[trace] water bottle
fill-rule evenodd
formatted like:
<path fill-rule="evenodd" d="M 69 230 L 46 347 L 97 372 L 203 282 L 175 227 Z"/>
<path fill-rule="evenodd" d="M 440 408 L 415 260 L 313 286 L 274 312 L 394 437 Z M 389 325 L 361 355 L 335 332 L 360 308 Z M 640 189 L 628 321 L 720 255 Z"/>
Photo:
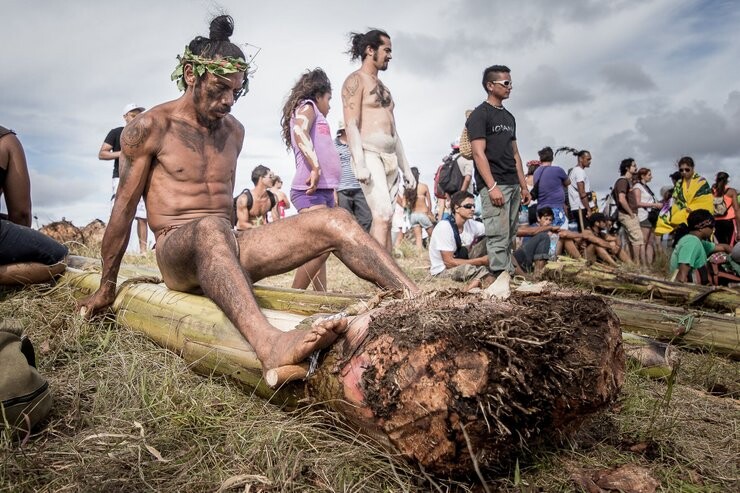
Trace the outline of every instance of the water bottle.
<path fill-rule="evenodd" d="M 556 260 L 556 256 L 557 244 L 559 239 L 559 235 L 556 233 L 550 233 L 550 242 L 549 255 L 551 260 Z"/>
<path fill-rule="evenodd" d="M 525 225 L 529 224 L 529 218 L 528 205 L 522 205 L 519 213 L 518 220 L 519 224 L 525 224 Z"/>

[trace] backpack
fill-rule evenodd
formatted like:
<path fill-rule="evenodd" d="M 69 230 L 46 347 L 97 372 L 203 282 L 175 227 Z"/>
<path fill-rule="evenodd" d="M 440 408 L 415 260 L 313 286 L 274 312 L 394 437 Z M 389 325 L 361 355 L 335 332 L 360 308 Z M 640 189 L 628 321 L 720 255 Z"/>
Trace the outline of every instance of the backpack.
<path fill-rule="evenodd" d="M 458 156 L 449 155 L 444 158 L 443 164 L 438 168 L 438 185 L 441 191 L 448 194 L 453 194 L 461 189 L 464 179 L 458 165 Z"/>
<path fill-rule="evenodd" d="M 30 340 L 24 336 L 18 323 L 11 320 L 5 320 L 0 326 L 0 431 L 3 427 L 6 420 L 12 431 L 27 433 L 50 412 L 52 404 L 52 398 L 47 380 L 35 369 L 36 364 L 34 350 Z"/>
<path fill-rule="evenodd" d="M 534 183 L 534 185 L 531 191 L 530 192 L 531 200 L 534 201 L 538 200 L 539 190 L 539 184 L 544 174 L 547 167 L 543 167 L 538 178 Z"/>
<path fill-rule="evenodd" d="M 443 165 L 440 165 L 435 173 L 434 180 L 434 194 L 437 199 L 445 199 L 446 195 L 444 191 L 440 188 L 439 183 L 439 179 L 441 170 Z"/>
<path fill-rule="evenodd" d="M 456 249 L 453 254 L 453 258 L 462 259 L 468 259 L 469 257 L 468 249 L 462 245 L 461 237 L 458 230 L 457 225 L 455 221 L 454 215 L 450 215 L 447 219 L 451 226 L 456 244 Z"/>
<path fill-rule="evenodd" d="M 713 215 L 718 217 L 723 216 L 728 212 L 728 208 L 724 199 L 724 195 L 719 197 L 713 197 Z"/>
<path fill-rule="evenodd" d="M 237 212 L 237 200 L 242 194 L 246 194 L 247 198 L 247 210 L 250 210 L 253 205 L 254 201 L 253 197 L 250 190 L 245 188 L 233 199 L 233 214 L 232 225 L 235 227 L 238 221 Z M 266 190 L 270 201 L 270 211 L 274 208 L 277 203 L 277 197 L 270 190 Z"/>

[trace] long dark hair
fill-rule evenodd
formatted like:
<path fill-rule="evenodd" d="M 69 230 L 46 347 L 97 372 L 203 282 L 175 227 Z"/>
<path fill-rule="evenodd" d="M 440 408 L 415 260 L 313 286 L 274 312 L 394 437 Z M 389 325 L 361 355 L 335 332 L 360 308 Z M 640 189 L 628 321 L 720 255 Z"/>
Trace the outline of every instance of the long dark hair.
<path fill-rule="evenodd" d="M 300 102 L 306 100 L 310 100 L 316 102 L 318 98 L 331 91 L 331 84 L 327 75 L 320 67 L 315 69 L 306 71 L 302 74 L 291 90 L 283 107 L 281 120 L 282 136 L 287 148 L 291 149 L 291 134 L 290 125 L 291 119 Z"/>
<path fill-rule="evenodd" d="M 406 202 L 406 206 L 409 210 L 413 210 L 416 204 L 417 198 L 417 191 L 419 183 L 419 171 L 417 167 L 411 167 L 411 171 L 414 178 L 416 184 L 414 188 L 406 188 L 404 191 L 404 198 Z"/>
<path fill-rule="evenodd" d="M 383 42 L 383 38 L 391 39 L 390 37 L 385 31 L 378 29 L 372 29 L 366 33 L 361 33 L 351 32 L 349 35 L 350 46 L 347 52 L 351 56 L 351 61 L 360 60 L 362 61 L 366 56 L 365 52 L 368 46 L 376 51 Z"/>
<path fill-rule="evenodd" d="M 585 155 L 586 154 L 590 154 L 590 151 L 584 149 L 580 150 L 570 147 L 559 147 L 555 153 L 555 155 L 556 155 L 561 152 L 569 153 L 579 158 Z"/>
<path fill-rule="evenodd" d="M 720 197 L 724 195 L 727 189 L 727 185 L 729 180 L 729 174 L 722 171 L 717 173 L 716 177 L 716 181 L 713 187 L 717 196 Z"/>

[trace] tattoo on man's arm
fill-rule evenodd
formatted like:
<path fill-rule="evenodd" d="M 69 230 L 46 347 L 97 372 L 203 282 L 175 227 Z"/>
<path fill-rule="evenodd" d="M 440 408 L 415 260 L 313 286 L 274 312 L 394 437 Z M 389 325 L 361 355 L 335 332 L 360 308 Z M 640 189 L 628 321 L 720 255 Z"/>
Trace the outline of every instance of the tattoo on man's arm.
<path fill-rule="evenodd" d="M 135 148 L 140 147 L 149 135 L 149 130 L 147 126 L 145 126 L 141 120 L 135 120 L 125 126 L 121 138 L 124 144 L 130 147 Z"/>
<path fill-rule="evenodd" d="M 360 77 L 356 74 L 352 74 L 346 81 L 342 89 L 342 94 L 343 106 L 354 110 L 354 103 L 351 99 L 355 96 L 360 86 Z"/>
<path fill-rule="evenodd" d="M 119 160 L 119 165 L 120 181 L 125 183 L 130 173 L 132 157 L 124 153 L 121 153 Z"/>

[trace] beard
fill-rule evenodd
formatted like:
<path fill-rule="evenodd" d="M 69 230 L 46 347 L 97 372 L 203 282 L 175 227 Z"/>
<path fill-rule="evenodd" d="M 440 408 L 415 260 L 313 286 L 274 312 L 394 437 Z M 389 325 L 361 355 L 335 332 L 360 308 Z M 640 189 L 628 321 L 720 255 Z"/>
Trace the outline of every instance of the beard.
<path fill-rule="evenodd" d="M 212 119 L 208 117 L 207 111 L 202 111 L 201 107 L 203 102 L 208 99 L 209 95 L 203 83 L 202 85 L 202 79 L 198 78 L 195 83 L 193 95 L 193 100 L 196 110 L 196 119 L 201 126 L 206 127 L 211 132 L 217 130 L 221 126 L 223 118 L 218 118 Z M 221 110 L 228 114 L 230 112 L 230 108 L 226 108 L 225 110 Z"/>
<path fill-rule="evenodd" d="M 382 71 L 387 69 L 388 65 L 388 61 L 387 58 L 379 68 L 377 69 Z M 379 59 L 377 51 L 373 55 L 373 61 L 377 68 Z"/>

